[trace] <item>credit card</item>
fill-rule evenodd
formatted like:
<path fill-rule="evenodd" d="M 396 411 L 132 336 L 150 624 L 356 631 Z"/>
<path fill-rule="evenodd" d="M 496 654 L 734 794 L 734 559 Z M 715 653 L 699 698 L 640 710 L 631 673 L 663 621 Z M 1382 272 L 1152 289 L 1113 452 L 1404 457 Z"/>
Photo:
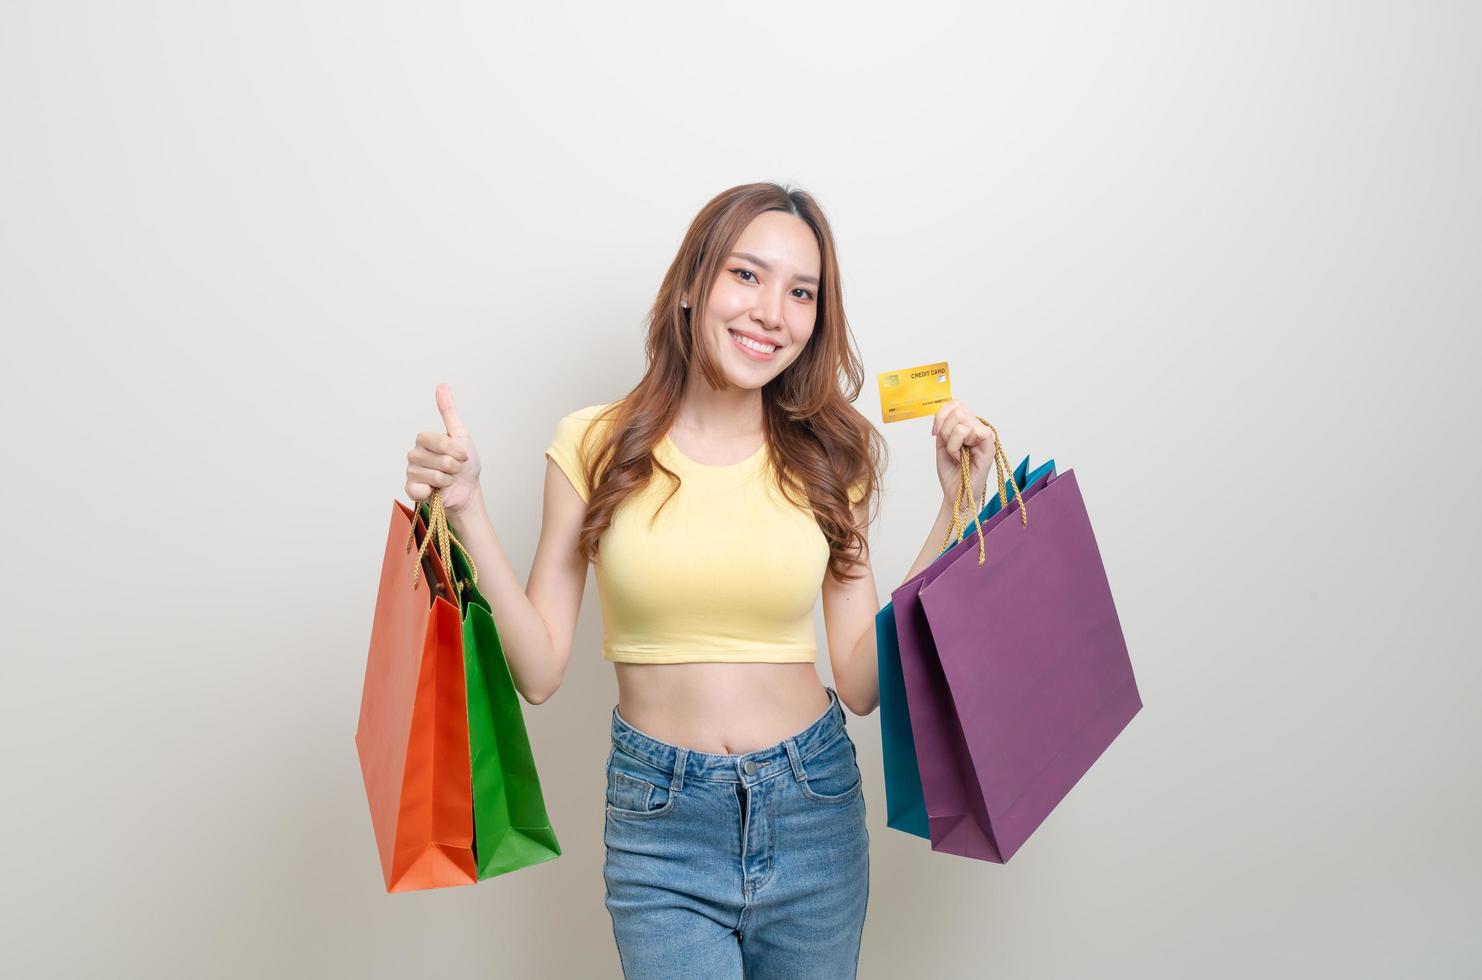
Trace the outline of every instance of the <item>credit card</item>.
<path fill-rule="evenodd" d="M 951 399 L 949 370 L 946 361 L 880 374 L 878 378 L 883 421 L 887 423 L 934 414 L 945 403 Z"/>

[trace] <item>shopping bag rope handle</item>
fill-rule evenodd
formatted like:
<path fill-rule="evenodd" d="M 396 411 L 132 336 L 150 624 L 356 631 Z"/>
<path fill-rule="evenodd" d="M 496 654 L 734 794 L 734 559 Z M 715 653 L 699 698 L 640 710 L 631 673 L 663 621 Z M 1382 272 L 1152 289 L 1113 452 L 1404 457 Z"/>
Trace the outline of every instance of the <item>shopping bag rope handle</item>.
<path fill-rule="evenodd" d="M 431 542 L 437 541 L 437 552 L 449 577 L 453 576 L 450 543 L 456 545 L 469 565 L 471 582 L 476 585 L 478 575 L 476 565 L 473 558 L 449 527 L 440 489 L 434 488 L 429 503 L 430 511 L 427 534 L 419 550 L 414 564 L 413 589 L 416 589 L 423 555 Z M 414 541 L 419 507 L 414 507 L 406 552 L 410 552 Z M 464 579 L 455 579 L 454 583 L 457 594 L 461 599 Z"/>
<path fill-rule="evenodd" d="M 986 558 L 986 547 L 971 480 L 970 450 L 966 445 L 960 448 L 961 480 L 954 503 L 952 525 L 938 550 L 943 552 L 948 546 L 948 542 L 966 533 L 967 525 L 965 517 L 959 527 L 959 513 L 965 495 L 980 539 L 978 565 L 982 567 Z M 1015 482 L 995 427 L 979 415 L 978 420 L 984 423 L 993 433 L 995 445 L 994 462 L 1001 508 L 1005 510 L 1010 506 L 1006 486 L 1011 488 L 1019 506 L 1022 525 L 1027 528 L 1027 513 L 1024 500 Z"/>

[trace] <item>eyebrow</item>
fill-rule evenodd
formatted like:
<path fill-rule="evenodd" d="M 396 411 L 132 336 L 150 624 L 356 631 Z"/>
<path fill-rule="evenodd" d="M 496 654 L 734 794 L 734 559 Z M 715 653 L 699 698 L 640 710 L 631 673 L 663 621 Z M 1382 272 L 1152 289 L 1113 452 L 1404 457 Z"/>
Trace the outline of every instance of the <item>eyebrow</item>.
<path fill-rule="evenodd" d="M 751 262 L 767 271 L 772 271 L 771 267 L 768 263 L 756 256 L 749 253 L 737 252 L 733 252 L 731 255 Z M 806 282 L 814 285 L 818 285 L 818 281 L 817 277 L 805 275 L 798 275 L 793 278 L 799 281 Z"/>

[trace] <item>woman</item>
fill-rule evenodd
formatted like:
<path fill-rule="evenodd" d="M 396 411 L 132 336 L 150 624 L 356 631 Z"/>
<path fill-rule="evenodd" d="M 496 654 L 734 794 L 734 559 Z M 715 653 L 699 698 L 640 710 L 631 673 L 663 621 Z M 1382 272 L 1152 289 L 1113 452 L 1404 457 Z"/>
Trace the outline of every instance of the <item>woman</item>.
<path fill-rule="evenodd" d="M 731 188 L 710 201 L 692 222 L 648 316 L 645 375 L 621 401 L 579 409 L 560 419 L 547 452 L 543 523 L 527 587 L 520 586 L 484 510 L 478 455 L 445 385 L 436 392 L 447 433 L 421 433 L 408 457 L 406 492 L 415 501 L 441 488 L 451 527 L 475 559 L 517 688 L 528 702 L 540 705 L 558 689 L 567 667 L 589 561 L 595 564 L 604 622 L 603 657 L 615 663 L 619 691 L 607 769 L 604 880 L 620 959 L 626 977 L 854 977 L 869 889 L 868 837 L 860 774 L 841 703 L 860 716 L 878 705 L 874 619 L 879 603 L 865 536 L 884 451 L 881 435 L 852 406 L 864 374 L 850 343 L 830 226 L 810 195 L 762 182 Z M 938 410 L 932 425 L 943 503 L 907 579 L 933 561 L 951 525 L 964 445 L 970 448 L 974 492 L 983 490 L 995 446 L 991 431 L 955 400 Z M 833 687 L 823 686 L 816 671 L 812 613 L 821 587 Z"/>

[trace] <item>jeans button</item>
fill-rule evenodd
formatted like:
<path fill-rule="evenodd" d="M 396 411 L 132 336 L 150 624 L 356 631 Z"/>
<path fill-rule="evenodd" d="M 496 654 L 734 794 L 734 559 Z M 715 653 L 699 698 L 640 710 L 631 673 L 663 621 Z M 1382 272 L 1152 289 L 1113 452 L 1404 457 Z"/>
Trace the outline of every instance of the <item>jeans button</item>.
<path fill-rule="evenodd" d="M 743 768 L 748 775 L 754 775 L 757 770 L 757 766 L 754 760 L 748 760 L 744 763 Z"/>

